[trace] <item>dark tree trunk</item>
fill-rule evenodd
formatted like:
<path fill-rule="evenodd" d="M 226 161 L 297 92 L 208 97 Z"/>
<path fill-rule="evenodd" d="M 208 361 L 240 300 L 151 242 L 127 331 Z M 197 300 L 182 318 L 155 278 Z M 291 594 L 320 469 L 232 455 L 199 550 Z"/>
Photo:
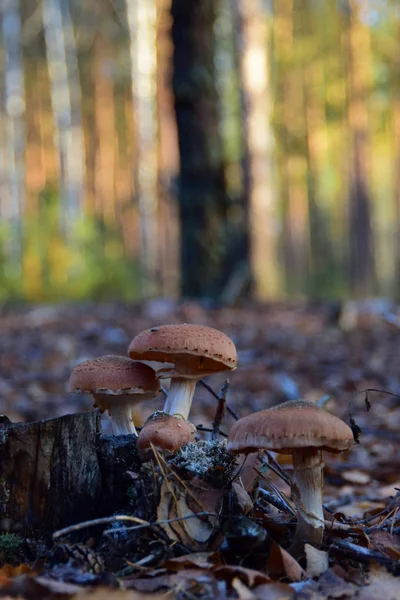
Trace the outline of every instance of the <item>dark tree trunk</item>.
<path fill-rule="evenodd" d="M 222 145 L 219 130 L 219 107 L 214 64 L 214 27 L 218 5 L 217 0 L 173 0 L 171 10 L 173 19 L 172 34 L 174 47 L 173 66 L 173 86 L 180 155 L 179 201 L 181 232 L 181 292 L 183 296 L 216 298 L 220 295 L 232 267 L 229 263 L 230 249 L 234 246 L 229 230 L 227 215 L 229 209 L 225 185 Z"/>

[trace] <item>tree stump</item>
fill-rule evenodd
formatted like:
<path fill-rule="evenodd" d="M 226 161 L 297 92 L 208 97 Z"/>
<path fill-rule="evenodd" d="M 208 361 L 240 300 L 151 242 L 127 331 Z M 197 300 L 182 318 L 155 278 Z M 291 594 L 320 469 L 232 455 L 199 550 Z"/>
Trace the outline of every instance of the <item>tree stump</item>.
<path fill-rule="evenodd" d="M 126 492 L 131 483 L 126 475 L 127 471 L 138 469 L 140 463 L 137 458 L 134 436 L 100 436 L 100 420 L 96 411 L 74 414 L 39 422 L 23 423 L 12 423 L 4 416 L 0 421 L 0 523 L 7 521 L 18 524 L 25 531 L 34 531 L 48 532 L 80 521 L 107 515 L 127 505 Z"/>

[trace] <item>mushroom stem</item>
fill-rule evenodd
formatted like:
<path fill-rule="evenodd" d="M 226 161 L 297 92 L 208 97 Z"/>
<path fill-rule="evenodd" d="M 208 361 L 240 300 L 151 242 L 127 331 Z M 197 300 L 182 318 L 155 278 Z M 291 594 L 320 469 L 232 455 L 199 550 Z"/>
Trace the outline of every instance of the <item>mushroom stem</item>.
<path fill-rule="evenodd" d="M 323 470 L 324 465 L 321 450 L 302 449 L 296 449 L 293 453 L 293 493 L 298 511 L 297 524 L 294 542 L 290 550 L 294 550 L 303 549 L 305 541 L 318 544 L 322 542 L 324 527 L 324 518 L 322 502 Z"/>
<path fill-rule="evenodd" d="M 124 405 L 123 404 L 119 405 L 113 406 L 111 413 L 109 408 L 109 413 L 111 418 L 114 435 L 120 435 L 133 434 L 138 435 L 132 418 L 131 407 L 128 405 Z"/>
<path fill-rule="evenodd" d="M 196 380 L 183 378 L 171 378 L 171 382 L 167 398 L 164 407 L 164 412 L 173 415 L 179 415 L 187 421 L 189 414 L 196 385 Z"/>

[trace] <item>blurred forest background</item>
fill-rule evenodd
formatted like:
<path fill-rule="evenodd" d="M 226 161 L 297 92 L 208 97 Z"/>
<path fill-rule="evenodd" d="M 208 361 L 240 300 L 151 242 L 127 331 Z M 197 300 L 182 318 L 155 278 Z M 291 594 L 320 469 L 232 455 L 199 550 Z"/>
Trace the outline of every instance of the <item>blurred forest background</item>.
<path fill-rule="evenodd" d="M 206 297 L 231 302 L 249 292 L 260 301 L 297 293 L 313 297 L 356 297 L 381 294 L 399 297 L 400 253 L 400 2 L 396 0 L 1 0 L 0 89 L 0 300 L 52 301 L 70 299 L 137 299 L 160 295 Z"/>

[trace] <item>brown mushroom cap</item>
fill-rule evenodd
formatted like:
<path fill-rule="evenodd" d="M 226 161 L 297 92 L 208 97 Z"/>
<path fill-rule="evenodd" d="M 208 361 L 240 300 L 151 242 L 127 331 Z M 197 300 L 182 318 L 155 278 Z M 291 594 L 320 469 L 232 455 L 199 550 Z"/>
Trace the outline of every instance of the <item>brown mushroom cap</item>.
<path fill-rule="evenodd" d="M 100 393 L 105 394 L 115 395 L 122 394 L 137 395 L 145 394 L 153 396 L 157 395 L 160 390 L 160 383 L 154 370 L 148 365 L 135 361 L 123 356 L 106 355 L 101 357 L 85 361 L 75 366 L 71 374 L 69 382 L 69 391 L 74 392 Z"/>
<path fill-rule="evenodd" d="M 154 458 L 151 445 L 163 452 L 168 451 L 175 454 L 180 448 L 190 442 L 194 441 L 197 433 L 195 425 L 190 422 L 160 411 L 155 413 L 147 420 L 139 434 L 137 441 L 137 448 L 143 460 Z"/>
<path fill-rule="evenodd" d="M 227 449 L 233 453 L 249 453 L 261 449 L 269 449 L 284 454 L 291 454 L 296 449 L 313 448 L 335 453 L 349 449 L 354 443 L 352 431 L 348 425 L 340 419 L 316 405 L 305 401 L 291 401 L 276 406 L 272 408 L 253 413 L 237 421 L 232 428 L 228 436 Z"/>
<path fill-rule="evenodd" d="M 137 335 L 131 342 L 128 352 L 130 357 L 135 359 L 174 363 L 175 367 L 175 373 L 171 372 L 168 376 L 179 377 L 181 374 L 198 377 L 215 372 L 235 369 L 237 365 L 237 355 L 234 343 L 227 335 L 215 329 L 205 326 L 186 324 L 177 324 L 151 328 Z"/>

